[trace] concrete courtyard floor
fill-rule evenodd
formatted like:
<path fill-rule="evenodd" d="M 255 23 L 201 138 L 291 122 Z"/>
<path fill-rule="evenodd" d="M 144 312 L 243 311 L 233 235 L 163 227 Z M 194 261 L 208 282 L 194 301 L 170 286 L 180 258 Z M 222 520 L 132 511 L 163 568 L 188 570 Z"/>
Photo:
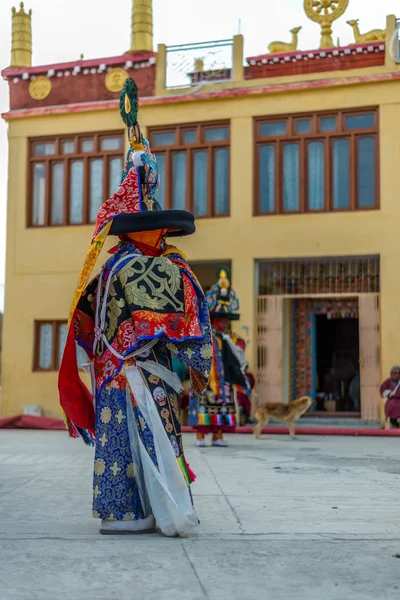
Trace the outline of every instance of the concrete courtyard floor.
<path fill-rule="evenodd" d="M 199 478 L 193 486 L 195 502 L 202 524 L 193 538 L 167 539 L 158 534 L 139 536 L 102 536 L 98 534 L 99 522 L 91 518 L 91 489 L 92 451 L 77 441 L 69 440 L 64 432 L 0 431 L 0 600 L 140 600 L 145 599 L 166 600 L 387 600 L 400 598 L 400 440 L 393 438 L 302 437 L 296 442 L 285 436 L 265 437 L 259 442 L 246 435 L 229 436 L 230 448 L 195 449 L 193 435 L 185 435 L 187 458 Z"/>

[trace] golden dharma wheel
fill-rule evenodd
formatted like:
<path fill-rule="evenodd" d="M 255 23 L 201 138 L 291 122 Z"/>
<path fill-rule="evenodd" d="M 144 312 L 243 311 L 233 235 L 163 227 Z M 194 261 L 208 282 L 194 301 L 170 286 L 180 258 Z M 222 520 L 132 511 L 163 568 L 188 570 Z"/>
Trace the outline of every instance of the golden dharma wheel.
<path fill-rule="evenodd" d="M 310 19 L 320 23 L 324 21 L 333 21 L 340 17 L 345 11 L 348 5 L 348 0 L 305 0 L 304 4 L 305 12 Z"/>
<path fill-rule="evenodd" d="M 342 16 L 349 4 L 349 0 L 304 0 L 304 9 L 309 19 L 320 24 L 321 26 L 321 35 L 320 48 L 329 48 L 334 46 L 331 27 L 333 22 L 341 16 Z"/>

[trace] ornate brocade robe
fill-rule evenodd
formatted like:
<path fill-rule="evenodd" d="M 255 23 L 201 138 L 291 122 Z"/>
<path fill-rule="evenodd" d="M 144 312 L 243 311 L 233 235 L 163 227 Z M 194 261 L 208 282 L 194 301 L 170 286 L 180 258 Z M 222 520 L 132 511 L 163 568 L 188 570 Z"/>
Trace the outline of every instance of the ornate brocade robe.
<path fill-rule="evenodd" d="M 179 379 L 172 373 L 171 360 L 172 354 L 188 365 L 193 389 L 198 394 L 207 386 L 212 358 L 211 330 L 206 302 L 201 287 L 185 261 L 178 252 L 158 257 L 144 256 L 133 244 L 123 242 L 104 266 L 101 273 L 87 287 L 79 302 L 74 321 L 75 340 L 85 349 L 92 360 L 90 367 L 95 408 L 95 426 L 96 440 L 93 494 L 93 516 L 104 519 L 139 519 L 153 513 L 162 530 L 170 533 L 186 531 L 197 521 L 190 500 L 189 484 L 195 479 L 184 457 L 178 407 Z"/>

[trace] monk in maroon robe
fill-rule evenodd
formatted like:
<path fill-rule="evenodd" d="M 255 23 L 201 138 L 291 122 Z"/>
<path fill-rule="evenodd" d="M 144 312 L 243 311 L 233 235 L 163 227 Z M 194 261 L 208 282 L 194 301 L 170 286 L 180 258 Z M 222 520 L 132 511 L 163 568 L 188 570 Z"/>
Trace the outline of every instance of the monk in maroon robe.
<path fill-rule="evenodd" d="M 393 427 L 399 428 L 400 410 L 400 366 L 396 366 L 391 369 L 390 379 L 389 378 L 383 382 L 380 388 L 380 393 L 383 398 L 386 398 L 385 409 L 386 418 L 390 418 L 390 421 Z"/>

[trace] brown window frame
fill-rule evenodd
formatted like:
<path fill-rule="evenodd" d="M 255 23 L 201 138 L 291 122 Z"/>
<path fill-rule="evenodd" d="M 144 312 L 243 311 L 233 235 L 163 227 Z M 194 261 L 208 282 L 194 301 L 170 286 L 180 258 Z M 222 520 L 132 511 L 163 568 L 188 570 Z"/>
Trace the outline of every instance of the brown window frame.
<path fill-rule="evenodd" d="M 33 367 L 33 371 L 38 372 L 54 372 L 59 370 L 58 359 L 58 355 L 60 336 L 60 327 L 67 324 L 67 320 L 38 320 L 34 322 L 34 348 Z M 40 330 L 43 325 L 52 325 L 52 360 L 50 368 L 42 368 L 40 365 Z"/>
<path fill-rule="evenodd" d="M 28 170 L 27 193 L 27 228 L 39 228 L 88 225 L 94 222 L 90 218 L 90 160 L 103 159 L 103 172 L 102 193 L 103 201 L 109 197 L 109 163 L 112 158 L 121 158 L 123 166 L 125 152 L 124 131 L 88 132 L 80 134 L 51 136 L 28 138 Z M 83 161 L 83 204 L 82 208 L 83 220 L 78 223 L 71 223 L 69 214 L 70 206 L 71 163 L 78 160 Z M 52 223 L 51 207 L 52 179 L 51 163 L 64 163 L 63 210 L 63 223 Z M 33 223 L 34 165 L 38 163 L 45 163 L 45 213 L 44 224 Z M 119 136 L 122 142 L 120 150 L 101 150 L 101 141 L 105 138 L 114 138 Z M 34 155 L 35 144 L 44 144 L 53 142 L 55 146 L 55 154 Z M 81 141 L 91 138 L 94 142 L 94 149 L 90 152 L 81 152 Z M 62 153 L 62 142 L 74 142 L 74 153 Z"/>
<path fill-rule="evenodd" d="M 195 151 L 207 150 L 207 214 L 201 215 L 195 215 L 196 219 L 230 217 L 230 159 L 231 155 L 230 148 L 231 137 L 229 120 L 195 123 L 188 123 L 176 125 L 151 127 L 148 131 L 150 146 L 156 157 L 160 154 L 165 155 L 165 209 L 173 208 L 172 196 L 173 190 L 173 181 L 172 160 L 173 154 L 180 152 L 186 152 L 186 198 L 185 209 L 194 213 L 193 175 L 194 171 L 194 155 Z M 227 191 L 228 205 L 228 212 L 216 213 L 214 184 L 215 170 L 215 163 L 214 158 L 215 150 L 222 149 L 228 150 L 228 172 L 227 177 L 228 187 Z M 208 129 L 227 128 L 227 139 L 219 141 L 205 141 L 205 133 Z M 175 143 L 170 145 L 157 145 L 154 141 L 154 134 L 175 132 Z M 189 130 L 196 130 L 196 141 L 192 143 L 184 143 L 184 132 Z"/>
<path fill-rule="evenodd" d="M 377 107 L 318 112 L 308 113 L 299 113 L 292 115 L 278 115 L 271 117 L 257 117 L 253 118 L 255 156 L 254 167 L 254 179 L 253 212 L 254 216 L 264 216 L 364 211 L 376 210 L 380 208 L 379 184 L 379 111 Z M 374 205 L 366 207 L 358 206 L 358 167 L 357 162 L 359 138 L 373 138 L 375 142 Z M 308 170 L 306 146 L 313 141 L 324 141 L 324 205 L 322 209 L 309 209 L 307 205 L 308 193 Z M 349 174 L 349 206 L 334 208 L 333 175 L 333 142 L 337 139 L 350 139 Z M 283 146 L 288 143 L 299 143 L 299 209 L 294 211 L 284 210 L 283 185 Z M 260 147 L 271 144 L 275 149 L 275 167 L 274 211 L 260 211 Z M 373 124 L 372 128 L 354 129 L 345 129 L 345 117 L 355 115 L 365 115 L 373 113 Z M 260 131 L 260 126 L 265 123 L 281 122 L 286 121 L 286 134 L 281 135 L 261 136 Z M 320 131 L 319 125 L 321 117 L 336 117 L 336 129 L 332 131 Z M 311 131 L 307 133 L 297 133 L 295 129 L 298 120 L 311 120 Z"/>

